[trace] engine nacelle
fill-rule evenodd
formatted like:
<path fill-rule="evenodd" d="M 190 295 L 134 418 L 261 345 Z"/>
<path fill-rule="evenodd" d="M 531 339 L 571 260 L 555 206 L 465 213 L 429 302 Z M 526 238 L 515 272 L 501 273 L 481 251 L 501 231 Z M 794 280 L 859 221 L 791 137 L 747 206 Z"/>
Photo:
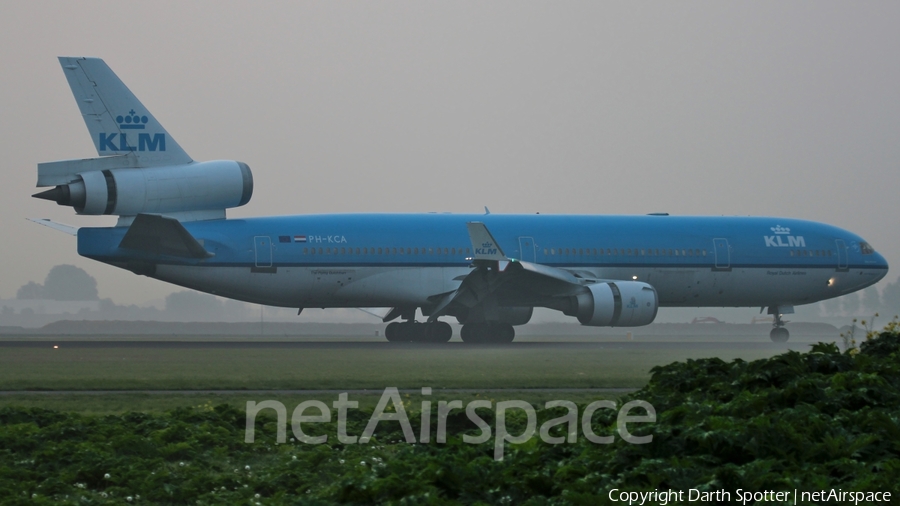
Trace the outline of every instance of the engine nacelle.
<path fill-rule="evenodd" d="M 142 168 L 123 168 L 82 172 L 77 174 L 74 181 L 36 195 L 37 197 L 55 201 L 60 205 L 72 206 L 79 214 L 132 216 L 142 213 L 159 213 L 224 209 L 242 206 L 251 199 L 253 188 L 252 173 L 247 165 L 241 162 L 220 160 L 173 166 Z"/>
<path fill-rule="evenodd" d="M 576 315 L 581 325 L 594 326 L 626 327 L 647 325 L 653 322 L 658 311 L 658 298 L 656 290 L 650 284 L 634 281 L 618 281 L 588 285 L 586 291 L 576 297 L 577 308 Z"/>

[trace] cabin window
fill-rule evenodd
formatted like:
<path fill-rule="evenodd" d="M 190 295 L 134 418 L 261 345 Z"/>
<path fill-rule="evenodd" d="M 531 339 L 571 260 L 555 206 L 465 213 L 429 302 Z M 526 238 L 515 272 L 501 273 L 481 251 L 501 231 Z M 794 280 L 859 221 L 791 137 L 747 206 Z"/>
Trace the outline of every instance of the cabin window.
<path fill-rule="evenodd" d="M 546 257 L 549 253 L 549 252 L 547 248 L 544 248 L 543 253 Z"/>

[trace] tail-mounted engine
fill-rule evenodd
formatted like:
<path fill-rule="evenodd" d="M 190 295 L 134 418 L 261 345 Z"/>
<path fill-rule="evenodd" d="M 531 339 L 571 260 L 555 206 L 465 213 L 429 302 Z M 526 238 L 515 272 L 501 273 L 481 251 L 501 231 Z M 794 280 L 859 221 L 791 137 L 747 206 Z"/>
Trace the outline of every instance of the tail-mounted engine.
<path fill-rule="evenodd" d="M 116 168 L 81 172 L 65 177 L 65 184 L 53 177 L 54 167 L 50 164 L 43 164 L 39 169 L 39 186 L 41 169 L 44 169 L 45 181 L 52 181 L 57 187 L 34 195 L 34 197 L 54 201 L 61 205 L 73 207 L 78 214 L 132 216 L 143 213 L 171 213 L 191 211 L 220 210 L 242 206 L 250 200 L 253 190 L 252 174 L 248 166 L 241 162 L 219 160 L 182 165 L 144 168 Z M 54 162 L 59 165 L 73 162 Z"/>

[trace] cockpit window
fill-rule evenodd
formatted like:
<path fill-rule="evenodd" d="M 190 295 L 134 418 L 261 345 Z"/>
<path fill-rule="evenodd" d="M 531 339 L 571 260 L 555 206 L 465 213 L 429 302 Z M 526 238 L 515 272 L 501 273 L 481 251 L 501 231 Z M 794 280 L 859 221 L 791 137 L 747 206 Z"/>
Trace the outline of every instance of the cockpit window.
<path fill-rule="evenodd" d="M 870 255 L 874 253 L 875 251 L 872 247 L 871 245 L 866 242 L 861 242 L 860 245 L 861 254 L 864 255 Z"/>

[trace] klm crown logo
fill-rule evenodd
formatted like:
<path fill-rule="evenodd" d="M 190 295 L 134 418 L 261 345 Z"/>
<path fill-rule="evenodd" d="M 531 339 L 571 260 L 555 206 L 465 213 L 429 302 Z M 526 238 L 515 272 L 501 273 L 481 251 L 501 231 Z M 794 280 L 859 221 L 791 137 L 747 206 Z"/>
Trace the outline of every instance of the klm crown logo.
<path fill-rule="evenodd" d="M 137 145 L 128 136 L 127 130 L 144 130 L 149 121 L 148 115 L 139 115 L 132 108 L 127 115 L 118 115 L 115 119 L 120 132 L 108 133 L 100 132 L 98 140 L 98 151 L 103 152 L 108 151 L 117 152 L 130 151 L 147 152 L 166 152 L 166 135 L 162 133 L 137 133 Z"/>
<path fill-rule="evenodd" d="M 776 227 L 769 228 L 776 234 L 782 235 L 786 235 L 790 234 L 790 228 L 783 227 L 779 225 L 774 226 Z"/>
<path fill-rule="evenodd" d="M 149 120 L 149 118 L 145 115 L 141 116 L 137 116 L 134 109 L 131 109 L 128 116 L 119 115 L 115 118 L 121 129 L 144 129 Z"/>

